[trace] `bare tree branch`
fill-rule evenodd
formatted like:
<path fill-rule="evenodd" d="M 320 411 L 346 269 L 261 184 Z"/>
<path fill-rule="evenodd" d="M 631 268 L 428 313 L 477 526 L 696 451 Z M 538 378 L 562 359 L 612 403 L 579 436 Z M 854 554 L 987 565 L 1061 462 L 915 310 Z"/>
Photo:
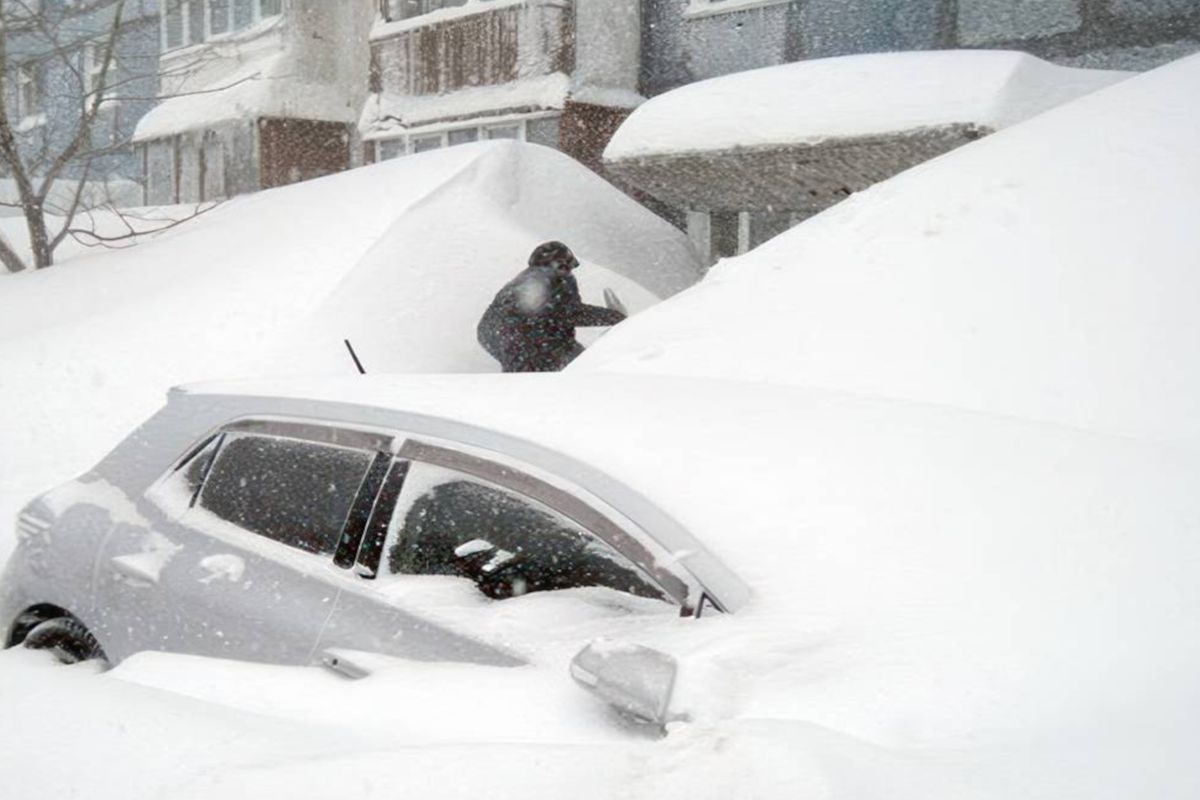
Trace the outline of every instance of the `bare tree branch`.
<path fill-rule="evenodd" d="M 222 202 L 198 203 L 186 217 L 161 220 L 125 214 L 115 207 L 109 208 L 126 227 L 126 232 L 114 235 L 103 235 L 91 230 L 76 228 L 66 230 L 78 243 L 86 247 L 106 247 L 114 249 L 131 246 L 136 238 L 160 233 L 172 229 L 207 213 L 220 206 Z M 131 219 L 143 221 L 162 222 L 156 228 L 136 229 L 129 223 Z M 93 218 L 93 229 L 95 223 Z"/>

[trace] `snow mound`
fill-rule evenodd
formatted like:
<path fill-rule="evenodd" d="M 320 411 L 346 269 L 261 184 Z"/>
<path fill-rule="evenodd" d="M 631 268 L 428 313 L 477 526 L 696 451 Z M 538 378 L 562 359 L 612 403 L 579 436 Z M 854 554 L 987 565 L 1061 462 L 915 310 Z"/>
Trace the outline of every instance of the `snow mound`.
<path fill-rule="evenodd" d="M 462 371 L 497 369 L 474 341 L 474 325 L 494 292 L 522 267 L 535 244 L 554 237 L 570 243 L 584 264 L 578 273 L 586 301 L 599 302 L 603 286 L 613 286 L 634 312 L 696 280 L 700 269 L 685 236 L 568 157 L 546 148 L 509 141 L 458 146 L 236 199 L 132 249 L 81 256 L 51 269 L 5 276 L 0 294 L 0 361 L 6 369 L 0 392 L 7 413 L 0 432 L 0 519 L 8 520 L 30 495 L 87 468 L 161 404 L 168 386 L 200 380 L 291 372 L 354 371 L 341 339 L 350 337 L 368 369 Z"/>
<path fill-rule="evenodd" d="M 1194 356 L 1200 328 L 1193 301 L 1200 293 L 1200 230 L 1194 222 L 1200 203 L 1200 120 L 1195 101 L 1200 85 L 1200 58 L 1192 57 L 1125 81 L 984 139 L 879 184 L 737 259 L 721 263 L 700 286 L 614 332 L 572 369 L 707 375 L 798 384 L 937 403 L 1115 432 L 1200 443 L 1200 364 Z"/>
<path fill-rule="evenodd" d="M 1069 68 L 1054 65 L 1023 53 L 1004 51 L 932 51 L 858 55 L 807 61 L 748 71 L 691 84 L 656 97 L 638 108 L 615 134 L 604 155 L 607 160 L 744 147 L 811 144 L 831 138 L 896 133 L 933 126 L 968 125 L 988 131 L 1000 129 L 1129 77 L 1129 73 Z"/>

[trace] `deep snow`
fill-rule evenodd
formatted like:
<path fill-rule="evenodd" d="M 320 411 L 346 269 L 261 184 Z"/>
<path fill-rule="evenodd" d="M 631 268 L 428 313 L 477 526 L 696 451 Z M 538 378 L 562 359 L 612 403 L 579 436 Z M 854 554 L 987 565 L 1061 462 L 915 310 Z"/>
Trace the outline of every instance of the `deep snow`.
<path fill-rule="evenodd" d="M 718 270 L 699 286 L 615 329 L 564 376 L 309 380 L 294 389 L 469 418 L 566 450 L 641 489 L 699 535 L 757 590 L 753 604 L 737 616 L 625 622 L 683 660 L 680 700 L 695 716 L 661 742 L 628 737 L 567 681 L 557 638 L 525 675 L 405 664 L 355 685 L 306 669 L 256 667 L 167 656 L 140 656 L 101 677 L 21 652 L 0 653 L 7 726 L 0 730 L 0 769 L 21 797 L 80 790 L 101 797 L 391 797 L 409 791 L 427 796 L 729 797 L 1194 798 L 1200 790 L 1194 762 L 1200 645 L 1191 616 L 1200 600 L 1200 503 L 1194 408 L 1194 247 L 1198 58 L 1137 78 L 983 140 L 871 190 Z M 87 369 L 63 363 L 12 418 L 61 431 L 77 459 L 139 410 L 143 383 L 128 381 L 107 396 L 130 407 L 61 422 L 63 403 L 93 404 Z M 233 347 L 324 304 L 349 315 L 326 281 L 307 275 L 303 310 L 266 291 L 251 295 L 267 319 L 241 313 L 213 335 L 247 373 L 261 364 Z M 181 291 L 205 309 L 230 294 L 189 279 L 179 291 L 145 265 L 115 283 L 134 298 L 95 352 L 121 351 L 112 342 L 155 299 Z M 562 633 L 573 597 L 532 597 L 493 609 L 490 621 L 513 631 Z M 5 339 L 3 361 L 47 343 L 72 358 L 96 325 L 48 325 L 29 310 L 23 340 Z M 367 264 L 393 218 L 363 206 L 360 220 L 338 231 L 338 265 Z M 151 347 L 161 358 L 186 353 L 184 374 L 201 370 L 187 338 Z M 720 378 L 703 383 L 589 372 L 655 372 Z M 313 273 L 314 232 L 287 252 Z M 236 268 L 217 264 L 220 289 L 237 291 Z M 266 379 L 258 391 L 288 392 L 288 384 Z M 64 310 L 88 319 L 86 296 Z M 248 230 L 235 245 L 264 247 Z M 187 244 L 170 249 L 159 248 L 184 263 Z M 313 356 L 332 368 L 336 347 Z M 240 230 L 228 219 L 213 237 Z"/>
<path fill-rule="evenodd" d="M 967 408 L 1200 446 L 1200 361 L 1195 357 L 1200 328 L 1194 300 L 1200 293 L 1200 230 L 1194 222 L 1200 203 L 1200 57 L 1191 57 L 1116 84 L 909 170 L 854 196 L 739 258 L 722 261 L 698 287 L 607 335 L 574 369 L 712 376 L 805 385 Z"/>
<path fill-rule="evenodd" d="M 577 272 L 585 300 L 599 304 L 604 287 L 613 287 L 634 313 L 694 282 L 701 268 L 684 236 L 565 155 L 535 145 L 501 142 L 460 146 L 232 200 L 178 228 L 124 251 L 86 251 L 74 246 L 65 262 L 51 269 L 0 276 L 0 400 L 6 420 L 0 427 L 0 519 L 9 521 L 29 497 L 88 468 L 163 402 L 167 388 L 175 384 L 224 377 L 287 373 L 348 374 L 355 370 L 341 340 L 349 338 L 369 371 L 493 371 L 499 368 L 475 342 L 475 324 L 495 291 L 522 268 L 535 244 L 555 237 L 573 246 L 584 266 Z M 12 538 L 2 536 L 0 557 L 8 554 Z M 5 230 L 19 230 L 20 220 L 6 219 Z"/>

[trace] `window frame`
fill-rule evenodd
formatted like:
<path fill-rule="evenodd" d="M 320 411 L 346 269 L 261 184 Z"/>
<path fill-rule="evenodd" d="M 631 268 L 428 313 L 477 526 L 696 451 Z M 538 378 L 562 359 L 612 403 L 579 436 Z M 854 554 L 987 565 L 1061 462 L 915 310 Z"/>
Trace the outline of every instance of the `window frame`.
<path fill-rule="evenodd" d="M 472 0 L 463 0 L 451 6 L 441 5 L 446 0 L 379 0 L 378 10 L 379 16 L 384 22 L 399 22 L 418 18 L 444 9 L 448 7 L 455 8 L 469 4 Z M 415 2 L 419 4 L 420 10 L 407 16 L 392 13 L 393 3 Z M 430 8 L 430 4 L 435 2 L 439 4 L 437 8 Z"/>
<path fill-rule="evenodd" d="M 515 467 L 468 453 L 463 450 L 434 444 L 415 438 L 406 438 L 396 454 L 397 462 L 424 464 L 449 470 L 481 480 L 545 507 L 567 519 L 631 563 L 672 602 L 680 607 L 684 615 L 691 615 L 694 598 L 701 594 L 697 587 L 674 572 L 657 565 L 650 549 L 606 515 L 572 493 Z M 373 536 L 365 538 L 356 563 L 360 566 L 358 575 L 372 580 L 379 572 L 387 526 L 401 493 L 408 469 L 406 465 L 400 484 L 393 487 L 394 496 L 388 504 L 375 506 L 378 517 L 372 519 Z"/>
<path fill-rule="evenodd" d="M 296 441 L 308 444 L 358 450 L 371 456 L 368 468 L 355 491 L 345 518 L 333 539 L 335 546 L 330 553 L 316 553 L 214 515 L 222 524 L 255 542 L 264 542 L 292 553 L 333 562 L 344 569 L 352 567 L 354 559 L 345 555 L 348 536 L 354 537 L 356 527 L 365 530 L 378 499 L 383 476 L 378 474 L 380 460 L 387 464 L 393 460 L 394 437 L 389 434 L 315 422 L 260 418 L 241 418 L 216 427 L 195 441 L 146 491 L 144 496 L 176 520 L 181 520 L 188 511 L 197 507 L 214 465 L 232 435 L 256 436 Z M 207 457 L 200 481 L 185 504 L 178 496 L 163 490 L 167 484 L 178 480 L 181 474 L 197 457 Z M 354 554 L 361 539 L 361 531 L 355 543 Z"/>
<path fill-rule="evenodd" d="M 378 454 L 362 449 L 329 442 L 255 432 L 239 432 L 222 438 L 220 448 L 213 451 L 211 462 L 206 465 L 202 480 L 189 507 L 205 514 L 257 540 L 271 542 L 290 551 L 317 557 L 326 561 L 334 558 L 358 508 L 361 494 L 369 483 L 369 478 Z M 345 499 L 345 509 L 339 524 L 327 526 L 312 524 L 322 520 L 318 512 L 304 517 L 305 524 L 297 526 L 302 535 L 292 535 L 291 540 L 268 527 L 256 526 L 254 517 L 240 522 L 225 515 L 215 507 L 205 505 L 205 495 L 213 485 L 214 473 L 219 473 L 221 458 L 229 452 L 234 444 L 243 441 L 265 443 L 269 446 L 291 448 L 294 453 L 299 454 L 299 448 L 309 448 L 315 451 L 342 451 L 341 456 L 363 456 L 366 463 L 355 484 L 346 484 L 346 489 L 353 485 L 353 492 L 337 499 Z M 283 506 L 267 501 L 253 505 L 276 512 L 283 511 Z M 246 473 L 238 473 L 236 466 L 231 474 L 235 478 L 241 478 L 244 487 Z M 219 505 L 224 505 L 230 498 L 224 498 Z"/>
<path fill-rule="evenodd" d="M 356 580 L 373 580 L 378 573 L 389 523 L 401 496 L 411 464 L 419 463 L 461 472 L 538 503 L 568 519 L 634 565 L 671 602 L 680 607 L 680 616 L 695 617 L 702 601 L 707 601 L 708 607 L 724 613 L 725 609 L 700 580 L 688 571 L 659 566 L 651 548 L 626 527 L 638 528 L 632 521 L 620 522 L 620 512 L 578 495 L 569 483 L 559 487 L 498 452 L 485 451 L 491 458 L 475 454 L 473 445 L 387 428 L 280 415 L 251 415 L 228 420 L 193 440 L 179 457 L 147 489 L 144 495 L 177 520 L 197 502 L 229 434 L 256 434 L 356 449 L 375 454 L 359 486 L 337 538 L 337 549 L 331 554 L 315 554 L 229 522 L 221 522 L 247 539 L 303 557 L 315 558 L 352 573 Z M 172 478 L 219 437 L 191 503 L 182 505 L 157 489 Z M 379 470 L 380 456 L 387 465 L 381 480 L 371 481 L 371 470 Z"/>
<path fill-rule="evenodd" d="M 501 121 L 491 120 L 470 125 L 459 125 L 444 127 L 437 130 L 416 131 L 395 136 L 386 136 L 374 139 L 376 146 L 376 162 L 383 162 L 423 152 L 485 141 L 527 141 L 529 119 L 538 119 L 556 114 Z M 476 137 L 468 142 L 449 143 L 450 135 L 472 130 Z M 500 137 L 492 138 L 488 133 L 493 130 L 516 127 L 516 137 Z M 438 147 L 420 151 L 416 149 L 417 142 L 430 140 L 436 137 L 440 139 Z M 398 151 L 394 154 L 386 157 L 382 155 L 385 143 L 399 143 Z"/>
<path fill-rule="evenodd" d="M 103 55 L 106 45 L 98 42 L 91 42 L 83 46 L 81 76 L 83 80 L 84 96 L 89 97 L 99 90 L 98 81 L 104 65 L 104 59 Z M 115 103 L 121 100 L 119 87 L 114 84 L 113 78 L 117 75 L 120 68 L 120 61 L 115 50 L 111 55 L 105 79 L 104 95 L 101 99 L 101 103 Z"/>
<path fill-rule="evenodd" d="M 257 25 L 264 20 L 282 17 L 286 12 L 286 3 L 281 1 L 279 11 L 265 14 L 262 7 L 267 0 L 250 0 L 251 14 L 249 22 L 241 27 L 237 27 L 236 0 L 226 0 L 225 8 L 226 26 L 223 31 L 214 32 L 212 24 L 213 10 L 210 0 L 165 0 L 160 15 L 160 50 L 165 53 L 200 45 L 210 40 L 234 36 Z M 173 12 L 180 16 L 180 43 L 170 44 L 168 33 L 168 18 Z M 198 35 L 192 29 L 193 14 L 192 9 L 197 6 L 201 8 L 199 15 L 201 30 Z"/>
<path fill-rule="evenodd" d="M 44 96 L 42 82 L 42 71 L 41 66 L 35 59 L 16 64 L 17 77 L 17 117 L 22 120 L 44 114 Z"/>

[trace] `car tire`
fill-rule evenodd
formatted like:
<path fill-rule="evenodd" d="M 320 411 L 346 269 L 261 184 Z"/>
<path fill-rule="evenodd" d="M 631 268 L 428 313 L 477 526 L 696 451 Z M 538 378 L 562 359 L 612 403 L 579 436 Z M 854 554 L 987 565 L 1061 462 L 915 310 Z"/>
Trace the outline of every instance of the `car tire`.
<path fill-rule="evenodd" d="M 25 637 L 22 643 L 25 648 L 30 649 L 51 651 L 61 663 L 70 664 L 91 660 L 106 660 L 105 654 L 99 643 L 86 627 L 73 617 L 57 617 L 40 623 L 33 627 Z"/>

